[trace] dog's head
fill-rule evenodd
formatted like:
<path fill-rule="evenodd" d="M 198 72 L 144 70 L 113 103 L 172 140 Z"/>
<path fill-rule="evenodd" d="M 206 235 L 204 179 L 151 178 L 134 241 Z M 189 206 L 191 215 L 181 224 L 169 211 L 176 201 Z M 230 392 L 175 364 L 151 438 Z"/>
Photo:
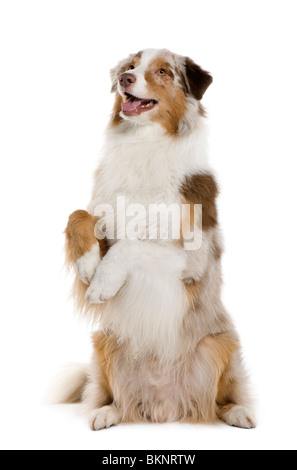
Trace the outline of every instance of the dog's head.
<path fill-rule="evenodd" d="M 213 82 L 210 74 L 194 63 L 191 59 L 174 54 L 167 50 L 146 50 L 133 55 L 120 62 L 111 72 L 112 82 L 112 91 L 117 93 L 112 123 L 115 125 L 120 124 L 124 119 L 144 124 L 148 122 L 157 122 L 165 128 L 168 133 L 176 135 L 179 131 L 180 125 L 188 110 L 190 102 L 196 101 L 198 113 L 202 108 L 199 103 L 208 87 Z"/>

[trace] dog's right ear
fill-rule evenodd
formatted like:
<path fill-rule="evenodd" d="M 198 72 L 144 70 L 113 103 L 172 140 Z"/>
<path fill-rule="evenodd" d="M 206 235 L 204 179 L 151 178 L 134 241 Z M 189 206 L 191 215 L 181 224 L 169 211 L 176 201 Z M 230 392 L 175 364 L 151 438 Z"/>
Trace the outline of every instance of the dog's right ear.
<path fill-rule="evenodd" d="M 118 80 L 121 74 L 125 72 L 128 68 L 132 61 L 135 56 L 135 54 L 131 54 L 130 56 L 123 60 L 119 62 L 119 64 L 114 68 L 110 71 L 111 78 L 112 82 L 112 85 L 111 92 L 114 93 L 117 91 L 118 84 Z"/>

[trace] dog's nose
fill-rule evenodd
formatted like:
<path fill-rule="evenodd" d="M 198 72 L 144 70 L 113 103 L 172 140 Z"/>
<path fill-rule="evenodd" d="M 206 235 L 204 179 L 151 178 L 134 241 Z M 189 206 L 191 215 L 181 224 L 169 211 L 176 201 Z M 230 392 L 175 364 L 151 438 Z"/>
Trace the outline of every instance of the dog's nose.
<path fill-rule="evenodd" d="M 124 73 L 120 76 L 119 80 L 120 84 L 123 88 L 129 88 L 132 84 L 136 82 L 136 77 L 134 74 L 128 73 Z"/>

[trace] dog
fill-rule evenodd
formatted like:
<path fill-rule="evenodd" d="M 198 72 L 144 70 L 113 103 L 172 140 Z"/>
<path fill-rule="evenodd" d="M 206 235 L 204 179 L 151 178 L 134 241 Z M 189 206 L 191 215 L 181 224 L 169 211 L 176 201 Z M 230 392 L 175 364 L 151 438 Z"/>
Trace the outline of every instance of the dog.
<path fill-rule="evenodd" d="M 248 390 L 248 379 L 242 362 L 240 341 L 230 318 L 221 301 L 221 260 L 223 249 L 219 228 L 216 200 L 219 192 L 217 183 L 208 161 L 206 113 L 201 103 L 204 94 L 213 81 L 211 75 L 190 59 L 164 50 L 144 50 L 123 60 L 111 71 L 112 85 L 115 101 L 110 123 L 107 129 L 100 164 L 95 176 L 93 196 L 87 211 L 79 210 L 71 215 L 66 230 L 66 247 L 68 263 L 76 270 L 74 294 L 78 308 L 98 325 L 93 338 L 94 355 L 90 368 L 78 367 L 66 377 L 60 402 L 83 402 L 87 407 L 91 429 L 95 431 L 125 422 L 171 422 L 212 423 L 222 421 L 232 426 L 250 429 L 256 426 Z M 179 212 L 180 229 L 177 236 L 161 237 L 160 219 L 143 215 L 152 206 L 165 208 L 186 206 L 189 210 Z M 127 236 L 128 226 L 130 231 L 136 206 L 142 215 L 141 228 L 134 236 Z M 192 241 L 193 227 L 202 235 Z M 155 236 L 147 237 L 152 228 Z M 128 220 L 122 217 L 130 211 Z"/>

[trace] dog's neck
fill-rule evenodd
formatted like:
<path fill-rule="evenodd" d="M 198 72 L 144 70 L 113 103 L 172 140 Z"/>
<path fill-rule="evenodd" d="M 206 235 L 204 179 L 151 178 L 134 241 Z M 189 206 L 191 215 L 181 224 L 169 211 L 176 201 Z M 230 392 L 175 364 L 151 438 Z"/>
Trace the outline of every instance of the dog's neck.
<path fill-rule="evenodd" d="M 175 136 L 168 135 L 161 125 L 152 122 L 142 125 L 129 121 L 125 121 L 116 127 L 108 128 L 105 141 L 105 147 L 103 153 L 103 159 L 118 158 L 125 155 L 125 159 L 131 159 L 131 165 L 137 165 L 136 160 L 144 161 L 150 159 L 151 163 L 156 162 L 156 171 L 158 171 L 158 167 L 164 158 L 170 160 L 173 165 L 176 163 L 184 167 L 185 171 L 198 172 L 205 172 L 210 170 L 208 160 L 208 133 L 206 119 L 197 113 L 194 118 L 190 113 L 187 117 L 187 124 L 183 123 L 184 132 Z"/>

